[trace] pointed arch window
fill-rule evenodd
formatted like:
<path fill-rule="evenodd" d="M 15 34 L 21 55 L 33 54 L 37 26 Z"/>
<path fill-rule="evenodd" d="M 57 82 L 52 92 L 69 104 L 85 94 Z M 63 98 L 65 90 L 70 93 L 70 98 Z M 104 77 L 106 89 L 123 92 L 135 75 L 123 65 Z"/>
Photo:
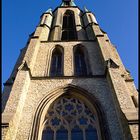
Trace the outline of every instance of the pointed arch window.
<path fill-rule="evenodd" d="M 62 40 L 67 40 L 65 41 L 72 40 L 76 40 L 77 38 L 76 28 L 74 16 L 74 12 L 69 10 L 67 10 L 64 15 L 63 18 L 62 33 L 61 41 Z"/>
<path fill-rule="evenodd" d="M 74 54 L 74 59 L 75 63 L 74 61 L 75 67 L 75 75 L 80 76 L 88 75 L 87 74 L 87 68 L 86 64 L 85 57 L 83 50 L 82 51 L 81 47 L 78 46 L 75 51 Z"/>
<path fill-rule="evenodd" d="M 84 102 L 78 99 L 73 97 L 69 97 L 65 96 L 58 99 L 51 107 L 45 117 L 47 121 L 46 121 L 44 125 L 44 129 L 42 135 L 42 140 L 50 140 L 54 139 L 52 140 L 98 140 L 99 138 L 100 131 L 99 130 L 98 122 L 96 116 L 88 107 Z M 51 123 L 54 122 L 56 123 Z M 46 129 L 47 126 L 47 131 Z"/>
<path fill-rule="evenodd" d="M 56 47 L 58 48 L 55 48 L 52 54 L 51 65 L 50 72 L 50 76 L 62 76 L 63 74 L 63 52 L 62 48 Z"/>
<path fill-rule="evenodd" d="M 89 19 L 89 22 L 92 23 L 93 21 L 92 17 L 90 16 L 92 15 L 88 15 Z"/>

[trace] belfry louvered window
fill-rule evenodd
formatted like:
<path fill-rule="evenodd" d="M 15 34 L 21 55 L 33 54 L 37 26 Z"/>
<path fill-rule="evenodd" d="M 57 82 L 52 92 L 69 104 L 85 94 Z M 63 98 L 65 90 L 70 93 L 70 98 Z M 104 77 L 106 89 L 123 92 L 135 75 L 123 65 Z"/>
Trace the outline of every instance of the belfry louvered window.
<path fill-rule="evenodd" d="M 50 76 L 62 76 L 63 74 L 63 53 L 61 49 L 58 48 L 54 49 L 54 50 L 52 54 L 51 67 L 50 72 Z"/>
<path fill-rule="evenodd" d="M 85 56 L 83 50 L 79 47 L 77 47 L 74 53 L 75 67 L 75 75 L 80 76 L 88 75 L 87 74 L 87 68 L 85 60 Z"/>
<path fill-rule="evenodd" d="M 76 98 L 63 97 L 55 101 L 55 102 L 51 107 L 46 115 L 44 125 L 43 127 L 42 140 L 98 140 L 99 138 L 97 128 L 99 128 L 97 119 L 95 114 L 92 112 L 91 111 L 84 102 Z"/>
<path fill-rule="evenodd" d="M 63 18 L 62 34 L 61 40 L 67 40 L 65 41 L 72 40 L 76 40 L 77 38 L 76 28 L 75 23 L 74 15 L 73 11 L 67 10 L 64 15 Z"/>

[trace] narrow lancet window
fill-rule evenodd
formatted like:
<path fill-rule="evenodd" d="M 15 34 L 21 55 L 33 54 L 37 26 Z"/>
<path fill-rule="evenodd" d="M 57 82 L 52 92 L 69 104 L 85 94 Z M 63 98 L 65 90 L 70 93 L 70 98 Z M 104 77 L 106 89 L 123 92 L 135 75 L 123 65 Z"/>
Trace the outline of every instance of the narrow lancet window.
<path fill-rule="evenodd" d="M 75 129 L 74 127 L 71 133 L 72 137 L 72 140 L 85 140 L 83 138 L 83 134 L 82 130 L 78 127 L 76 125 Z"/>
<path fill-rule="evenodd" d="M 61 127 L 56 133 L 56 140 L 68 140 L 68 131 L 63 127 Z"/>
<path fill-rule="evenodd" d="M 76 26 L 75 25 L 74 12 L 73 12 L 69 10 L 67 10 L 64 15 L 63 18 L 62 34 L 62 38 L 60 39 L 68 41 L 69 40 L 76 40 L 77 39 Z"/>
<path fill-rule="evenodd" d="M 44 131 L 43 129 L 42 140 L 47 140 L 45 139 L 49 140 L 53 140 L 54 134 L 53 130 L 50 129 L 52 128 L 46 128 Z"/>
<path fill-rule="evenodd" d="M 74 54 L 75 60 L 75 75 L 80 76 L 88 75 L 87 74 L 87 69 L 86 65 L 85 58 L 83 50 L 79 47 L 77 48 L 76 49 Z"/>
<path fill-rule="evenodd" d="M 91 140 L 91 138 L 94 140 L 98 140 L 97 132 L 96 128 L 93 128 L 90 124 L 86 130 L 86 140 Z"/>
<path fill-rule="evenodd" d="M 63 60 L 63 53 L 61 49 L 57 48 L 53 51 L 52 55 L 51 66 L 50 72 L 50 76 L 62 76 L 63 74 L 63 62 L 62 64 Z"/>
<path fill-rule="evenodd" d="M 89 17 L 89 22 L 92 23 L 93 21 L 92 17 L 90 16 L 92 15 L 88 15 Z"/>

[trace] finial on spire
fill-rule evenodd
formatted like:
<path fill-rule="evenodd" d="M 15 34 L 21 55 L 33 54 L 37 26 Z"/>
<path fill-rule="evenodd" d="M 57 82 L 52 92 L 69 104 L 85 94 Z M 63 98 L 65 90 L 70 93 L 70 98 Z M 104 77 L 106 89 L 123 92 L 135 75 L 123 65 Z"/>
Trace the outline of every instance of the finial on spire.
<path fill-rule="evenodd" d="M 87 6 L 84 6 L 84 10 L 85 12 L 89 12 L 89 10 L 85 7 Z"/>
<path fill-rule="evenodd" d="M 74 2 L 74 0 L 62 0 L 62 2 L 61 6 L 76 6 Z"/>

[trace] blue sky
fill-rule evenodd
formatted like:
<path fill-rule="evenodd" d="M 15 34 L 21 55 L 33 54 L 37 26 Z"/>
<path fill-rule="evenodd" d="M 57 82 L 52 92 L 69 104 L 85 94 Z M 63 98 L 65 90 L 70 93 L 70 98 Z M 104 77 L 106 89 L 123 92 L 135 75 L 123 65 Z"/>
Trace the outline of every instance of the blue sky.
<path fill-rule="evenodd" d="M 136 88 L 138 88 L 138 0 L 81 0 L 75 0 L 76 5 L 83 9 L 84 6 L 95 14 L 97 20 L 100 26 L 108 35 L 112 43 L 116 46 L 125 67 L 130 71 L 136 85 Z M 29 36 L 35 29 L 39 22 L 41 14 L 49 8 L 55 9 L 55 7 L 60 5 L 61 0 L 8 0 L 2 0 L 2 83 L 4 83 L 9 77 L 20 53 L 21 48 L 25 47 L 27 40 Z"/>

